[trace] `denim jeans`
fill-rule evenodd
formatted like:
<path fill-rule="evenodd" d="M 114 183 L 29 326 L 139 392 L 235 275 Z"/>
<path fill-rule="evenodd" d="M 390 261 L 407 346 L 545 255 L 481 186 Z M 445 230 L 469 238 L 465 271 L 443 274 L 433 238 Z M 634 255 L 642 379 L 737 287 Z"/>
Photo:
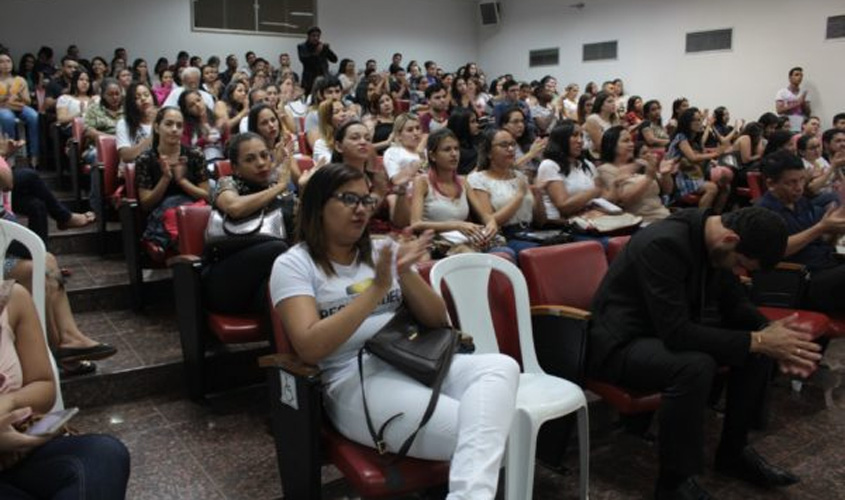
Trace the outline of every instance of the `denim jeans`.
<path fill-rule="evenodd" d="M 40 152 L 39 137 L 39 116 L 37 111 L 30 107 L 26 106 L 21 111 L 16 112 L 6 108 L 0 108 L 0 126 L 6 135 L 13 138 L 17 135 L 15 120 L 20 117 L 24 122 L 27 130 L 27 138 L 21 137 L 17 139 L 26 139 L 30 156 L 38 157 Z"/>
<path fill-rule="evenodd" d="M 53 500 L 99 500 L 124 499 L 130 468 L 130 455 L 123 443 L 113 437 L 105 435 L 83 435 L 77 436 L 57 437 L 35 450 L 21 462 L 10 469 L 0 473 L 0 498 L 11 500 L 33 500 L 39 498 L 49 498 Z"/>

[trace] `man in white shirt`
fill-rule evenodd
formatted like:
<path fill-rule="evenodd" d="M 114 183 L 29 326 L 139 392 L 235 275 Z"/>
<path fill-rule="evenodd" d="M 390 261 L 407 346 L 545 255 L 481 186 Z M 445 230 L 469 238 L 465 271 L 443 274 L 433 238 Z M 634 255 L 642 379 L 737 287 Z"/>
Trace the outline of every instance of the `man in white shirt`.
<path fill-rule="evenodd" d="M 186 90 L 197 90 L 208 108 L 214 109 L 215 102 L 213 96 L 200 88 L 201 72 L 199 68 L 190 66 L 182 69 L 180 74 L 182 85 L 173 89 L 165 101 L 161 106 L 169 106 L 178 107 L 178 100 L 181 94 Z"/>
<path fill-rule="evenodd" d="M 800 67 L 795 67 L 789 70 L 789 86 L 778 91 L 776 95 L 776 111 L 778 115 L 788 116 L 790 123 L 790 129 L 794 132 L 800 132 L 805 117 L 810 116 L 811 114 L 810 102 L 808 98 L 806 90 L 801 91 L 800 86 L 803 79 L 803 69 Z"/>

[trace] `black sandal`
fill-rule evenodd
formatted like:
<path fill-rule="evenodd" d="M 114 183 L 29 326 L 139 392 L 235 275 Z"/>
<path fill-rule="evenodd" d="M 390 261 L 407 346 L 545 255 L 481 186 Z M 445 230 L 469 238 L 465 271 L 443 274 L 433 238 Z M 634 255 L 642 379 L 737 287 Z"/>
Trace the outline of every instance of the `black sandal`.
<path fill-rule="evenodd" d="M 67 378 L 94 373 L 97 369 L 97 365 L 93 362 L 89 361 L 79 361 L 78 363 L 74 363 L 71 368 L 65 365 L 60 365 L 60 378 Z"/>

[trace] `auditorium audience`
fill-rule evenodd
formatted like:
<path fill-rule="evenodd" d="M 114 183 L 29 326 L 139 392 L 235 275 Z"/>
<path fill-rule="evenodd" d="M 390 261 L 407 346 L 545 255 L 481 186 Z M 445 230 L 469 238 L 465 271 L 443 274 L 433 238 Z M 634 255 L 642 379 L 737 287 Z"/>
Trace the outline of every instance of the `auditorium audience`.
<path fill-rule="evenodd" d="M 153 123 L 157 110 L 155 99 L 149 88 L 142 84 L 135 82 L 130 85 L 126 91 L 126 96 L 124 102 L 124 116 L 117 122 L 115 130 L 117 150 L 122 164 L 134 162 L 139 155 L 150 147 L 152 143 L 152 133 Z"/>
<path fill-rule="evenodd" d="M 92 99 L 93 93 L 89 74 L 84 71 L 78 71 L 73 74 L 69 93 L 60 96 L 56 104 L 56 109 L 57 115 L 56 120 L 58 124 L 64 126 L 69 132 L 69 128 L 75 118 L 79 118 L 84 116 L 87 108 L 96 100 Z"/>
<path fill-rule="evenodd" d="M 606 131 L 619 122 L 617 111 L 617 101 L 612 94 L 602 91 L 597 94 L 594 101 L 589 114 L 583 124 L 586 135 L 585 139 L 589 139 L 589 150 L 592 151 L 595 157 L 599 157 L 603 135 Z"/>
<path fill-rule="evenodd" d="M 32 101 L 28 83 L 23 77 L 13 75 L 13 63 L 10 53 L 3 50 L 0 54 L 0 128 L 7 137 L 17 137 L 16 118 L 21 119 L 25 123 L 27 137 L 19 137 L 18 139 L 27 140 L 26 144 L 29 154 L 29 161 L 33 168 L 37 166 L 40 153 L 39 122 L 38 112 L 32 106 Z M 73 69 L 65 76 L 70 78 L 76 67 L 75 61 L 68 60 Z M 54 95 L 57 99 L 61 92 Z"/>

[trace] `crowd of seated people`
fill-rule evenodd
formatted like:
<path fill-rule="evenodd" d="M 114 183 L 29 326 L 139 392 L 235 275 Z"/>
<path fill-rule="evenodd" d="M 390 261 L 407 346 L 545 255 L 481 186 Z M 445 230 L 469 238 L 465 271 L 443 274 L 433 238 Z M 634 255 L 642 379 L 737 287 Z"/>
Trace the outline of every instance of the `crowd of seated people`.
<path fill-rule="evenodd" d="M 691 204 L 721 215 L 749 203 L 735 194 L 748 183 L 747 172 L 762 169 L 769 191 L 761 205 L 783 214 L 791 233 L 785 257 L 802 262 L 809 249 L 842 235 L 840 201 L 845 163 L 845 115 L 837 114 L 829 131 L 806 109 L 798 129 L 781 104 L 755 120 L 735 120 L 723 105 L 711 112 L 683 97 L 673 100 L 671 118 L 664 124 L 661 103 L 645 94 L 627 95 L 620 79 L 583 86 L 568 82 L 561 93 L 553 76 L 522 83 L 511 74 L 489 79 L 474 62 L 449 73 L 432 61 L 403 67 L 394 60 L 388 71 L 379 72 L 373 60 L 357 71 L 355 61 L 343 58 L 337 72 L 310 73 L 311 88 L 302 88 L 289 60 L 275 70 L 266 60 L 247 54 L 247 67 L 238 67 L 236 55 L 228 55 L 224 69 L 216 56 L 203 61 L 181 52 L 172 66 L 160 59 L 153 72 L 141 58 L 128 69 L 125 53 L 114 55 L 109 76 L 104 58 L 63 57 L 60 69 L 51 69 L 49 60 L 25 60 L 18 77 L 8 56 L 0 55 L 0 116 L 22 116 L 33 85 L 47 90 L 41 111 L 53 110 L 60 125 L 83 117 L 90 144 L 101 134 L 115 135 L 121 163 L 134 163 L 140 204 L 147 216 L 143 238 L 174 250 L 177 236 L 167 222 L 168 212 L 181 205 L 210 203 L 214 209 L 234 219 L 248 216 L 285 198 L 313 218 L 317 212 L 343 212 L 349 226 L 321 234 L 339 221 L 323 219 L 320 225 L 290 231 L 284 239 L 224 252 L 208 248 L 203 275 L 204 293 L 214 309 L 235 313 L 266 311 L 266 277 L 273 262 L 332 281 L 331 259 L 340 258 L 353 274 L 366 267 L 388 289 L 392 279 L 377 268 L 387 250 L 347 257 L 358 243 L 360 252 L 371 252 L 368 234 L 416 234 L 421 241 L 447 242 L 424 259 L 461 251 L 501 251 L 512 255 L 541 243 L 523 238 L 525 229 L 560 228 L 576 231 L 570 219 L 598 209 L 594 201 L 600 197 L 650 225 Z M 823 273 L 808 305 L 823 312 L 837 309 L 823 298 L 840 297 L 834 271 Z M 319 294 L 292 282 L 270 287 L 282 313 L 300 305 L 296 293 Z M 302 336 L 327 318 L 309 322 L 284 320 L 294 342 L 307 354 L 312 348 Z M 809 200 L 814 223 L 789 221 L 795 206 L 804 211 L 803 199 Z M 231 161 L 232 175 L 209 180 L 219 160 Z M 801 171 L 788 194 L 782 169 Z M 825 271 L 842 268 L 811 257 L 806 263 Z M 90 222 L 88 214 L 70 214 L 70 226 Z M 93 347 L 77 328 L 65 327 L 85 347 Z M 316 363 L 329 353 L 322 344 L 309 358 Z M 232 275 L 245 287 L 232 300 Z M 301 171 L 296 159 L 311 157 L 311 170 Z M 57 305 L 59 321 L 73 322 L 69 312 Z M 27 137 L 33 163 L 38 156 L 37 142 Z M 294 256 L 276 261 L 277 257 L 299 242 Z M 307 50 L 330 50 L 319 42 Z M 328 193 L 310 187 L 316 180 Z M 337 395 L 338 409 L 348 396 Z M 343 345 L 343 339 L 333 339 L 333 348 Z"/>

